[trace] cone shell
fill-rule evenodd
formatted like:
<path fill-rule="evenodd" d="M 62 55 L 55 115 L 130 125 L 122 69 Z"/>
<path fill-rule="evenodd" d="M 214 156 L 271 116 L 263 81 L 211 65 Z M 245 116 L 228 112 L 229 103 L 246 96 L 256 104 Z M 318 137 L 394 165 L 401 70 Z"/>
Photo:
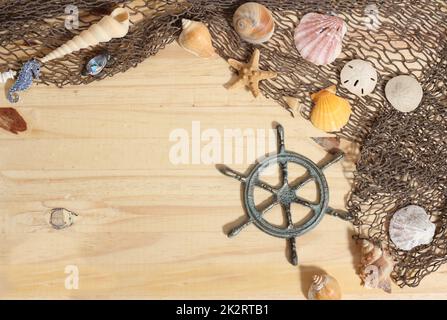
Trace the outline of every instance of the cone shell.
<path fill-rule="evenodd" d="M 130 24 L 130 16 L 128 10 L 123 8 L 117 8 L 108 16 L 103 17 L 98 23 L 93 25 L 88 29 L 82 32 L 66 43 L 40 60 L 45 63 L 51 60 L 61 58 L 66 55 L 98 44 L 102 42 L 107 42 L 114 38 L 122 38 L 128 33 Z"/>
<path fill-rule="evenodd" d="M 263 5 L 253 2 L 247 2 L 239 7 L 236 11 L 233 17 L 233 25 L 235 30 L 244 41 L 254 44 L 261 44 L 270 40 L 274 32 L 275 26 L 275 22 L 271 12 Z"/>
<path fill-rule="evenodd" d="M 336 87 L 332 86 L 317 93 L 312 95 L 312 99 L 315 104 L 310 115 L 310 120 L 314 126 L 324 131 L 329 132 L 339 131 L 344 126 L 348 123 L 351 113 L 351 107 L 348 101 L 336 95 Z"/>
<path fill-rule="evenodd" d="M 313 277 L 313 281 L 309 289 L 308 296 L 308 300 L 341 300 L 341 290 L 339 285 L 336 279 L 329 275 L 316 275 Z"/>
<path fill-rule="evenodd" d="M 347 31 L 347 27 L 343 19 L 335 16 L 331 16 L 314 13 L 307 13 L 301 20 L 295 31 L 295 44 L 299 52 L 303 58 L 317 65 L 324 65 L 332 63 L 340 54 L 342 50 L 342 46 L 343 38 Z"/>
<path fill-rule="evenodd" d="M 362 240 L 361 245 L 361 261 L 359 274 L 365 288 L 379 288 L 390 294 L 391 292 L 391 280 L 390 275 L 394 267 L 394 262 L 390 255 L 379 247 L 367 240 Z"/>
<path fill-rule="evenodd" d="M 179 38 L 179 45 L 187 51 L 199 57 L 204 58 L 210 58 L 216 56 L 216 53 L 213 47 L 212 42 L 212 38 L 210 33 L 206 25 L 200 22 L 183 19 L 182 22 L 183 26 L 183 30 Z"/>
<path fill-rule="evenodd" d="M 429 244 L 433 239 L 436 227 L 429 219 L 429 217 L 423 208 L 415 205 L 410 205 L 395 212 L 390 222 L 389 233 L 391 240 L 399 249 L 406 250 L 410 250 L 420 245 Z"/>

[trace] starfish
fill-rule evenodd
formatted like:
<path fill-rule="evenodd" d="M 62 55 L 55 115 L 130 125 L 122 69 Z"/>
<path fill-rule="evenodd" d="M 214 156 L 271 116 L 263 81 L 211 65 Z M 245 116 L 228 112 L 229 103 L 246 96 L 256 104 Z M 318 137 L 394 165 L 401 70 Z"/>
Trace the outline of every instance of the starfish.
<path fill-rule="evenodd" d="M 231 82 L 224 86 L 228 89 L 231 89 L 243 86 L 248 88 L 252 93 L 254 97 L 258 97 L 260 93 L 259 84 L 260 81 L 270 79 L 277 77 L 277 73 L 272 71 L 264 71 L 259 69 L 259 65 L 260 53 L 259 49 L 255 49 L 251 58 L 249 62 L 245 63 L 232 59 L 228 60 L 229 65 L 234 68 L 238 72 L 238 76 L 236 80 Z"/>

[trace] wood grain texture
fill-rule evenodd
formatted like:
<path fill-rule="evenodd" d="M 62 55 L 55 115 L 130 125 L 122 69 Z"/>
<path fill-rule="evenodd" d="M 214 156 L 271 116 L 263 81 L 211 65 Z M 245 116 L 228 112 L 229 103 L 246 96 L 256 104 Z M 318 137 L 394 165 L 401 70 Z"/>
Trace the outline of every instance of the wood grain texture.
<path fill-rule="evenodd" d="M 426 298 L 445 298 L 447 293 L 445 268 L 428 277 L 415 289 L 393 287 L 393 295 L 362 288 L 355 271 L 357 249 L 352 239 L 352 230 L 349 224 L 327 216 L 315 230 L 297 239 L 300 266 L 294 267 L 285 261 L 285 240 L 270 237 L 251 226 L 234 239 L 228 239 L 224 232 L 245 214 L 241 206 L 240 186 L 237 182 L 221 175 L 212 164 L 171 164 L 169 152 L 174 143 L 168 139 L 171 132 L 179 127 L 191 132 L 192 121 L 199 121 L 202 130 L 215 128 L 221 133 L 226 129 L 270 129 L 275 120 L 285 127 L 287 148 L 299 152 L 315 161 L 320 161 L 326 153 L 308 137 L 325 135 L 300 118 L 293 118 L 272 101 L 261 98 L 254 100 L 247 91 L 226 91 L 223 86 L 232 76 L 227 64 L 220 59 L 208 61 L 193 57 L 174 44 L 156 56 L 124 74 L 86 86 L 59 88 L 38 86 L 22 94 L 17 108 L 28 123 L 28 131 L 17 136 L 2 130 L 0 139 L 0 298 L 182 298 L 303 299 L 313 273 L 325 270 L 337 278 L 341 284 L 344 298 L 361 299 Z M 343 209 L 349 191 L 352 163 L 344 162 L 332 166 L 326 172 L 331 191 L 330 206 Z M 64 230 L 52 230 L 45 221 L 45 212 L 54 207 L 64 207 L 79 214 L 73 226 Z M 66 265 L 77 265 L 80 273 L 79 290 L 67 290 L 64 286 Z M 251 162 L 244 158 L 242 164 L 227 163 L 234 169 L 244 172 Z M 312 197 L 313 189 L 303 190 L 304 196 Z M 0 102 L 2 107 L 9 106 L 2 95 Z"/>

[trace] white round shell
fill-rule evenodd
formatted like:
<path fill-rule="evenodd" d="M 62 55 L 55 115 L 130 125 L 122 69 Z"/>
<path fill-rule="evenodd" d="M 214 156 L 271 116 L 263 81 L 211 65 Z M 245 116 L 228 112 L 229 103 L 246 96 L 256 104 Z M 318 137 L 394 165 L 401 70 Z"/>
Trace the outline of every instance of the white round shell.
<path fill-rule="evenodd" d="M 364 96 L 369 94 L 373 91 L 376 86 L 377 82 L 377 71 L 369 61 L 359 59 L 355 59 L 347 63 L 342 70 L 340 76 L 342 86 L 349 90 L 352 93 L 358 96 Z"/>
<path fill-rule="evenodd" d="M 388 100 L 394 108 L 402 112 L 410 112 L 416 109 L 419 105 L 422 100 L 423 96 L 423 90 L 421 86 L 418 81 L 414 78 L 410 76 L 405 75 L 401 75 L 394 78 L 390 80 L 387 84 L 385 88 L 385 93 Z"/>
<path fill-rule="evenodd" d="M 389 232 L 390 237 L 393 243 L 400 249 L 408 251 L 420 245 L 430 243 L 433 239 L 436 226 L 429 219 L 429 217 L 423 208 L 415 205 L 410 205 L 396 211 L 390 221 Z"/>

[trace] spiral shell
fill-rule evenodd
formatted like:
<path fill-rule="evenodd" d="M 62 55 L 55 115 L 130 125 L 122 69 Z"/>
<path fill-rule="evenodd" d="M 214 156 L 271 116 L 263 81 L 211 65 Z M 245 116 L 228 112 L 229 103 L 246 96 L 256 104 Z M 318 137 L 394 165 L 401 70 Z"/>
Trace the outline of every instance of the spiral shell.
<path fill-rule="evenodd" d="M 310 117 L 312 124 L 316 127 L 324 131 L 329 132 L 339 131 L 344 126 L 348 123 L 351 113 L 351 107 L 348 101 L 336 95 L 336 88 L 334 85 L 311 96 L 315 105 L 312 110 Z"/>
<path fill-rule="evenodd" d="M 183 26 L 183 30 L 179 38 L 179 43 L 183 49 L 199 57 L 206 58 L 210 58 L 216 56 L 216 53 L 213 47 L 212 42 L 212 38 L 210 33 L 206 25 L 202 23 L 186 19 L 183 19 L 182 22 Z"/>
<path fill-rule="evenodd" d="M 390 221 L 389 229 L 389 233 L 391 240 L 399 249 L 406 250 L 410 250 L 420 245 L 426 244 L 430 243 L 433 239 L 436 227 L 429 219 L 429 217 L 423 208 L 415 205 L 410 205 L 395 212 Z"/>
<path fill-rule="evenodd" d="M 263 5 L 253 2 L 247 2 L 239 7 L 236 11 L 233 17 L 233 25 L 235 30 L 244 41 L 254 44 L 261 44 L 271 39 L 275 29 L 275 22 L 271 12 Z"/>
<path fill-rule="evenodd" d="M 308 294 L 308 300 L 341 300 L 341 290 L 339 285 L 336 279 L 331 276 L 326 274 L 327 275 L 316 275 L 313 277 L 313 281 L 309 289 Z"/>
<path fill-rule="evenodd" d="M 98 23 L 93 25 L 88 29 L 82 32 L 71 40 L 41 59 L 41 63 L 45 63 L 54 59 L 60 58 L 66 55 L 98 44 L 102 42 L 107 42 L 114 38 L 122 38 L 128 33 L 130 24 L 130 16 L 128 10 L 123 8 L 117 8 L 108 16 L 103 17 Z"/>
<path fill-rule="evenodd" d="M 391 280 L 390 275 L 394 267 L 394 262 L 390 255 L 379 247 L 367 240 L 362 240 L 361 245 L 361 253 L 360 270 L 359 275 L 363 282 L 364 287 L 371 289 L 372 288 L 379 288 L 390 294 L 391 292 Z"/>
<path fill-rule="evenodd" d="M 10 79 L 14 79 L 15 75 L 16 77 L 17 72 L 11 70 L 1 73 L 0 74 L 0 83 L 5 83 Z"/>
<path fill-rule="evenodd" d="M 347 27 L 343 19 L 335 16 L 331 16 L 314 13 L 307 13 L 301 20 L 295 31 L 295 45 L 303 58 L 317 65 L 324 65 L 332 63 L 340 54 L 342 50 L 342 46 L 343 38 L 347 31 Z"/>

